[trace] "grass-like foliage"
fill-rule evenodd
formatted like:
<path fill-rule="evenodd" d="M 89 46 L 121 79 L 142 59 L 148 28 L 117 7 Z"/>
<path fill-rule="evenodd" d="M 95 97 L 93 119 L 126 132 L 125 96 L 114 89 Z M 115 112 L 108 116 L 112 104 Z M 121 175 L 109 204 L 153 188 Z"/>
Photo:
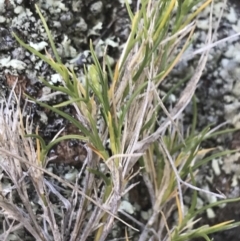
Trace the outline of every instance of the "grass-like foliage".
<path fill-rule="evenodd" d="M 33 129 L 28 121 L 24 124 L 19 106 L 15 109 L 7 101 L 4 106 L 9 110 L 2 115 L 1 128 L 5 130 L 1 135 L 0 150 L 2 157 L 0 164 L 14 185 L 12 189 L 17 191 L 23 206 L 17 206 L 14 201 L 5 197 L 0 199 L 0 204 L 8 224 L 8 228 L 1 237 L 5 238 L 23 226 L 37 240 L 88 240 L 91 236 L 96 241 L 106 240 L 117 218 L 129 228 L 134 228 L 118 218 L 118 212 L 122 197 L 132 188 L 139 188 L 134 184 L 129 185 L 134 176 L 141 175 L 149 192 L 152 214 L 147 223 L 140 225 L 139 240 L 191 240 L 197 236 L 210 241 L 209 234 L 235 227 L 240 224 L 232 221 L 221 223 L 214 226 L 206 226 L 194 228 L 197 216 L 208 208 L 236 200 L 222 200 L 199 209 L 196 208 L 198 192 L 203 192 L 221 199 L 226 197 L 221 194 L 209 192 L 196 187 L 195 178 L 200 167 L 218 156 L 227 155 L 229 151 L 211 154 L 214 149 L 200 149 L 201 142 L 219 133 L 211 130 L 208 126 L 200 132 L 196 131 L 197 108 L 193 98 L 193 122 L 187 134 L 181 129 L 181 113 L 191 101 L 207 60 L 209 48 L 204 48 L 193 75 L 185 74 L 187 83 L 174 107 L 169 112 L 165 106 L 168 95 L 179 88 L 182 79 L 161 99 L 159 95 L 159 88 L 170 75 L 172 70 L 181 60 L 183 54 L 191 42 L 195 27 L 195 20 L 199 13 L 209 5 L 212 1 L 192 0 L 164 0 L 160 1 L 142 0 L 136 13 L 132 12 L 126 0 L 126 6 L 132 23 L 130 35 L 119 60 L 113 71 L 105 55 L 101 64 L 94 51 L 94 46 L 90 43 L 93 64 L 85 67 L 84 81 L 79 81 L 75 72 L 64 65 L 59 56 L 50 32 L 40 10 L 36 8 L 48 36 L 54 56 L 44 55 L 23 42 L 15 35 L 18 43 L 51 66 L 62 77 L 62 84 L 57 86 L 51 84 L 42 78 L 40 80 L 54 92 L 61 92 L 68 96 L 68 100 L 55 106 L 50 106 L 47 102 L 35 100 L 29 95 L 28 98 L 56 113 L 66 119 L 80 130 L 81 135 L 56 136 L 50 143 L 46 144 L 44 139 Z M 65 139 L 77 139 L 86 143 L 87 157 L 74 185 L 47 171 L 46 167 L 48 159 L 47 155 L 53 146 Z M 38 217 L 34 214 L 27 189 L 29 185 L 35 189 L 42 215 Z M 69 200 L 63 196 L 52 183 L 46 179 L 44 175 L 48 175 L 72 190 Z M 192 203 L 188 210 L 184 210 L 184 193 L 187 188 L 193 189 Z M 76 118 L 62 111 L 62 107 L 72 104 L 77 114 Z M 209 14 L 209 32 L 206 44 L 212 45 L 212 13 Z M 59 201 L 57 206 L 49 200 L 49 193 L 54 194 Z M 177 222 L 167 222 L 176 210 L 178 214 Z M 83 178 L 83 189 L 79 188 L 76 182 Z M 99 163 L 105 163 L 105 171 L 99 168 Z M 138 226 L 139 222 L 125 213 Z M 109 151 L 105 146 L 110 139 Z M 135 172 L 132 169 L 139 165 L 139 170 Z M 125 240 L 130 240 L 127 230 Z M 32 142 L 36 138 L 36 147 Z M 163 123 L 158 121 L 164 119 Z"/>

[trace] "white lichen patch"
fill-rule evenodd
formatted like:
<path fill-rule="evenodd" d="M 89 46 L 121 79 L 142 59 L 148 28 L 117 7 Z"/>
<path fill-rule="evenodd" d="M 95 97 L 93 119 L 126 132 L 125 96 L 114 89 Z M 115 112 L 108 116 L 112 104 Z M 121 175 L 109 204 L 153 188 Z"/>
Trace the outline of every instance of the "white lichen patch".
<path fill-rule="evenodd" d="M 221 174 L 221 170 L 219 164 L 219 160 L 217 159 L 213 159 L 212 162 L 212 168 L 214 172 L 215 175 L 217 176 Z"/>
<path fill-rule="evenodd" d="M 30 59 L 32 60 L 30 61 L 34 61 L 35 65 L 34 64 L 34 69 L 38 71 L 40 70 L 43 64 L 43 61 L 41 60 L 36 61 L 36 56 L 31 55 Z"/>
<path fill-rule="evenodd" d="M 23 12 L 24 12 L 24 8 L 21 6 L 17 6 L 14 10 L 14 11 L 15 14 L 19 14 Z"/>
<path fill-rule="evenodd" d="M 216 215 L 212 208 L 208 208 L 206 211 L 207 213 L 207 217 L 210 219 L 212 219 L 216 217 Z"/>
<path fill-rule="evenodd" d="M 0 13 L 4 13 L 5 11 L 5 0 L 0 0 Z"/>
<path fill-rule="evenodd" d="M 219 16 L 219 15 L 224 7 L 224 2 L 222 1 L 217 2 L 219 3 L 214 3 L 213 8 L 214 11 L 212 11 L 216 14 L 215 15 Z"/>
<path fill-rule="evenodd" d="M 61 83 L 62 82 L 62 78 L 60 74 L 54 74 L 52 75 L 51 76 L 51 81 L 54 85 L 56 83 Z"/>
<path fill-rule="evenodd" d="M 42 96 L 49 95 L 51 92 L 51 88 L 50 88 L 46 86 L 45 85 L 42 89 Z"/>
<path fill-rule="evenodd" d="M 239 128 L 240 126 L 240 114 L 238 110 L 240 107 L 240 103 L 236 97 L 232 96 L 225 96 L 224 98 L 225 102 L 227 102 L 224 106 L 225 118 L 227 121 L 233 125 L 235 126 L 233 127 Z M 235 93 L 237 91 L 236 89 Z"/>
<path fill-rule="evenodd" d="M 231 122 L 236 128 L 240 128 L 240 113 L 238 113 L 234 116 L 233 117 Z"/>
<path fill-rule="evenodd" d="M 46 46 L 48 46 L 48 43 L 44 41 L 40 41 L 42 42 L 36 43 L 30 42 L 29 45 L 33 48 L 38 51 L 43 51 L 41 50 L 45 49 Z"/>
<path fill-rule="evenodd" d="M 23 10 L 22 11 L 18 13 L 18 15 L 13 19 L 12 24 L 15 26 L 21 26 L 21 28 L 27 29 L 27 26 L 29 26 L 29 21 L 28 21 L 31 16 L 32 16 L 32 12 L 28 9 L 22 9 Z M 19 9 L 17 10 L 19 11 L 21 10 L 21 8 Z"/>
<path fill-rule="evenodd" d="M 47 9 L 52 13 L 60 13 L 62 11 L 68 11 L 68 9 L 65 5 L 62 0 L 48 0 L 46 1 L 42 1 L 40 7 L 45 8 L 43 9 Z"/>
<path fill-rule="evenodd" d="M 8 183 L 0 182 L 0 191 L 2 196 L 6 197 L 7 194 L 11 193 L 11 192 L 13 188 L 11 183 Z M 0 175 L 0 180 L 2 180 L 3 174 Z M 3 158 L 2 160 L 4 160 Z"/>
<path fill-rule="evenodd" d="M 80 18 L 80 21 L 76 24 L 76 28 L 82 32 L 87 30 L 88 26 L 84 19 L 82 18 Z"/>
<path fill-rule="evenodd" d="M 232 29 L 237 33 L 239 33 L 240 31 L 240 20 L 238 20 L 236 25 L 232 25 Z"/>
<path fill-rule="evenodd" d="M 227 156 L 224 158 L 223 169 L 224 170 L 226 174 L 230 174 L 233 173 L 237 175 L 238 177 L 240 174 L 240 165 L 235 163 L 240 159 L 240 153 L 236 152 L 238 153 L 235 153 L 231 155 Z"/>
<path fill-rule="evenodd" d="M 200 193 L 201 197 L 210 204 L 213 203 L 215 203 L 217 201 L 217 197 L 211 194 L 210 195 L 210 190 L 211 191 L 208 185 L 207 184 L 201 187 L 201 188 L 209 192 L 209 193 L 205 193 L 205 192 Z"/>
<path fill-rule="evenodd" d="M 113 66 L 115 62 L 114 58 L 110 57 L 112 56 L 106 55 L 106 59 L 107 63 L 111 66 Z"/>
<path fill-rule="evenodd" d="M 48 122 L 48 118 L 45 112 L 43 111 L 37 111 L 37 112 L 40 117 L 40 121 L 45 124 L 49 123 Z"/>
<path fill-rule="evenodd" d="M 237 81 L 234 86 L 233 90 L 232 91 L 233 95 L 237 98 L 240 98 L 240 81 Z"/>
<path fill-rule="evenodd" d="M 7 68 L 12 67 L 14 69 L 22 70 L 26 68 L 26 64 L 22 61 L 16 59 L 12 59 L 12 61 L 10 55 L 9 57 L 0 59 L 0 66 L 5 67 L 9 67 Z"/>
<path fill-rule="evenodd" d="M 69 36 L 64 35 L 64 39 L 63 40 L 59 46 L 59 48 L 57 50 L 59 54 L 63 57 L 67 57 L 68 59 L 68 57 L 72 58 L 76 57 L 77 53 L 76 49 L 71 46 L 71 40 L 67 37 Z"/>
<path fill-rule="evenodd" d="M 238 17 L 234 8 L 232 7 L 230 7 L 230 9 L 229 13 L 225 15 L 225 16 L 230 23 L 235 23 L 238 19 Z"/>
<path fill-rule="evenodd" d="M 226 58 L 232 58 L 230 59 L 234 58 L 235 54 L 237 48 L 233 45 L 230 45 L 227 50 L 224 54 L 224 56 L 228 57 Z"/>
<path fill-rule="evenodd" d="M 130 214 L 133 214 L 134 212 L 134 208 L 131 203 L 125 200 L 123 200 L 120 205 L 119 208 L 119 210 L 122 210 Z"/>
<path fill-rule="evenodd" d="M 208 19 L 204 19 L 202 20 L 198 20 L 197 23 L 197 27 L 203 30 L 208 30 L 209 26 L 209 20 Z"/>
<path fill-rule="evenodd" d="M 231 183 L 231 187 L 236 187 L 238 184 L 238 179 L 236 175 L 235 174 L 232 178 Z"/>
<path fill-rule="evenodd" d="M 202 199 L 198 197 L 197 198 L 196 208 L 198 209 L 201 209 L 203 207 L 204 203 Z"/>
<path fill-rule="evenodd" d="M 95 15 L 101 13 L 102 11 L 103 5 L 102 1 L 98 1 L 94 3 L 90 6 L 90 11 Z"/>
<path fill-rule="evenodd" d="M 114 48 L 118 47 L 119 45 L 119 43 L 113 40 L 111 39 L 113 38 L 109 38 L 105 40 L 106 45 L 110 46 Z"/>
<path fill-rule="evenodd" d="M 102 23 L 100 20 L 93 28 L 89 30 L 88 35 L 88 36 L 92 35 L 99 36 L 100 35 L 99 30 L 103 29 L 102 28 Z"/>
<path fill-rule="evenodd" d="M 83 51 L 83 52 L 79 54 L 74 58 L 69 61 L 70 64 L 82 65 L 85 64 L 90 56 L 90 51 L 88 50 L 87 50 Z"/>
<path fill-rule="evenodd" d="M 105 46 L 104 42 L 100 39 L 97 44 L 95 48 L 96 56 L 97 54 L 98 58 L 102 57 L 104 55 L 105 51 Z"/>
<path fill-rule="evenodd" d="M 150 217 L 148 212 L 146 211 L 141 211 L 141 218 L 144 220 L 149 220 Z"/>
<path fill-rule="evenodd" d="M 7 19 L 3 16 L 0 16 L 0 23 L 4 23 L 6 20 Z"/>
<path fill-rule="evenodd" d="M 75 181 L 78 174 L 78 172 L 75 168 L 74 170 L 71 170 L 68 174 L 67 172 L 64 176 L 64 179 L 70 181 Z"/>
<path fill-rule="evenodd" d="M 125 0 L 119 0 L 119 2 L 120 2 L 123 7 L 125 3 Z M 132 0 L 127 0 L 127 2 L 128 4 L 132 4 Z"/>

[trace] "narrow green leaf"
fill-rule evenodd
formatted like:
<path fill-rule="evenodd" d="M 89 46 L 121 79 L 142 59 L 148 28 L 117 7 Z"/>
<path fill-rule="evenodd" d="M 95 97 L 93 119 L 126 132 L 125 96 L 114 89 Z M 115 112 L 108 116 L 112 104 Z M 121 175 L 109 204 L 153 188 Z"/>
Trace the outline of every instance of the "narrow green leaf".
<path fill-rule="evenodd" d="M 41 12 L 36 4 L 35 5 L 36 10 L 40 17 L 46 32 L 50 43 L 52 49 L 54 53 L 56 59 L 59 64 L 62 64 L 61 60 L 57 52 L 54 42 L 52 38 L 52 36 L 49 29 L 43 16 L 41 13 Z"/>
<path fill-rule="evenodd" d="M 61 103 L 53 106 L 54 108 L 58 108 L 63 107 L 69 105 L 73 103 L 76 103 L 80 101 L 84 101 L 84 99 L 82 98 L 74 98 L 76 99 L 72 99 Z"/>
<path fill-rule="evenodd" d="M 89 168 L 88 166 L 87 170 L 91 173 L 92 173 L 97 176 L 103 179 L 106 185 L 106 186 L 110 186 L 111 185 L 111 181 L 109 180 L 112 180 L 107 177 L 106 176 L 105 174 L 95 169 Z"/>
<path fill-rule="evenodd" d="M 41 106 L 42 106 L 53 111 L 54 112 L 60 115 L 71 122 L 72 123 L 82 131 L 86 136 L 91 137 L 91 132 L 87 129 L 78 121 L 74 118 L 64 112 L 59 110 L 60 109 L 55 108 L 44 103 L 36 100 L 28 96 L 28 98 L 32 100 Z"/>
<path fill-rule="evenodd" d="M 46 145 L 45 142 L 42 137 L 36 134 L 28 134 L 24 136 L 26 137 L 35 138 L 39 140 L 41 145 L 42 149 L 46 149 Z"/>
<path fill-rule="evenodd" d="M 79 135 L 75 135 L 71 134 L 69 135 L 65 135 L 58 138 L 53 141 L 50 142 L 46 147 L 47 152 L 50 151 L 51 148 L 58 143 L 64 140 L 76 139 L 77 140 L 88 142 L 90 140 L 88 139 L 90 138 Z"/>
<path fill-rule="evenodd" d="M 56 63 L 54 62 L 50 59 L 33 48 L 26 44 L 22 41 L 18 37 L 14 32 L 13 34 L 14 36 L 19 43 L 21 45 L 30 52 L 37 56 L 52 67 L 56 72 L 61 73 L 61 71 L 60 66 Z"/>
<path fill-rule="evenodd" d="M 40 79 L 44 84 L 45 85 L 53 90 L 59 91 L 62 92 L 67 95 L 73 97 L 75 97 L 73 92 L 72 92 L 65 87 L 61 86 L 55 86 L 49 83 L 41 77 L 40 78 Z"/>

